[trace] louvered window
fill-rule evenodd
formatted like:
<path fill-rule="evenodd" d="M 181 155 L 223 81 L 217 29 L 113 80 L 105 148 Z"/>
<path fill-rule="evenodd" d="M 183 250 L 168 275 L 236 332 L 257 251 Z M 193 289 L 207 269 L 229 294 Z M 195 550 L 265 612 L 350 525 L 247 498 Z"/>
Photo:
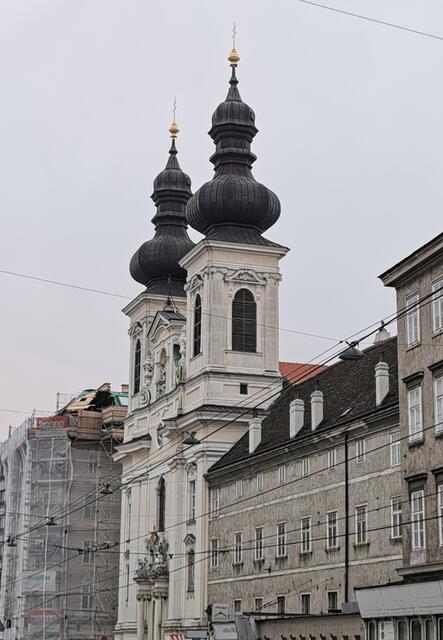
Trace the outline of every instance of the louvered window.
<path fill-rule="evenodd" d="M 198 294 L 195 299 L 194 312 L 194 321 L 193 344 L 193 356 L 200 354 L 201 350 L 201 318 L 202 314 L 201 299 L 200 295 Z"/>
<path fill-rule="evenodd" d="M 137 340 L 135 345 L 134 364 L 133 394 L 137 394 L 140 390 L 140 385 L 141 363 L 141 345 L 140 340 Z"/>
<path fill-rule="evenodd" d="M 232 310 L 232 348 L 234 351 L 249 352 L 256 352 L 256 336 L 257 330 L 256 313 L 256 303 L 253 295 L 248 289 L 240 289 L 235 295 Z"/>

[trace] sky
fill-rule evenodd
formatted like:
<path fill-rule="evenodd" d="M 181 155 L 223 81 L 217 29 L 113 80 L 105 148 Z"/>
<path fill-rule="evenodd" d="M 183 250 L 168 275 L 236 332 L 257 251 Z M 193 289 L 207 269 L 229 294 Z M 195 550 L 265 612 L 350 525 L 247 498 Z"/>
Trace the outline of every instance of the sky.
<path fill-rule="evenodd" d="M 173 98 L 177 96 L 178 147 L 181 166 L 192 178 L 193 190 L 212 177 L 210 116 L 228 89 L 232 23 L 237 22 L 238 76 L 241 96 L 255 111 L 259 132 L 253 144 L 255 177 L 278 194 L 282 207 L 280 220 L 266 235 L 292 249 L 282 262 L 280 360 L 318 361 L 317 356 L 333 342 L 298 334 L 298 330 L 341 340 L 395 311 L 395 296 L 376 276 L 442 230 L 443 172 L 443 41 L 406 32 L 292 0 L 243 0 L 237 3 L 196 0 L 157 2 L 146 0 L 2 0 L 0 12 L 0 269 L 135 297 L 142 289 L 128 274 L 129 259 L 142 242 L 153 236 L 152 180 L 166 163 Z M 0 440 L 34 409 L 54 412 L 57 392 L 72 394 L 110 381 L 115 389 L 128 381 L 128 320 L 121 312 L 125 299 L 51 285 L 0 273 Z M 440 0 L 323 0 L 329 6 L 443 36 L 443 6 Z"/>

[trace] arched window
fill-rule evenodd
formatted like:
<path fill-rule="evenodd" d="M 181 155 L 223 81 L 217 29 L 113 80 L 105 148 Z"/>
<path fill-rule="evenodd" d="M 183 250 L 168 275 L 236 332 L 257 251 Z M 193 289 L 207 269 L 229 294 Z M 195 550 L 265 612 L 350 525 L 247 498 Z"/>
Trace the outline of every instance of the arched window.
<path fill-rule="evenodd" d="M 135 394 L 139 392 L 140 390 L 141 365 L 141 344 L 139 338 L 136 342 L 134 356 L 134 364 L 133 387 L 133 393 Z"/>
<path fill-rule="evenodd" d="M 257 313 L 256 308 L 256 303 L 253 295 L 248 289 L 240 289 L 235 294 L 232 306 L 232 350 L 244 352 L 256 352 L 256 340 L 257 326 L 256 317 Z"/>
<path fill-rule="evenodd" d="M 196 295 L 194 306 L 194 317 L 193 340 L 193 356 L 198 355 L 201 351 L 201 318 L 202 314 L 201 297 L 199 294 Z"/>
<path fill-rule="evenodd" d="M 163 477 L 159 481 L 157 487 L 157 530 L 162 533 L 165 529 L 165 502 L 166 498 L 165 487 L 165 481 Z"/>

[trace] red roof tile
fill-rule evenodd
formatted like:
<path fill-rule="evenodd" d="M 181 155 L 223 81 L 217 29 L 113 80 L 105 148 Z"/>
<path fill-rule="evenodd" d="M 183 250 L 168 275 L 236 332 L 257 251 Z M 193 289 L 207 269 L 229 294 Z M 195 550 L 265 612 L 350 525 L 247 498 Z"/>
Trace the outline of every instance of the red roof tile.
<path fill-rule="evenodd" d="M 279 362 L 279 369 L 282 376 L 292 383 L 301 383 L 311 378 L 324 371 L 327 367 L 324 365 L 308 364 L 288 362 Z"/>

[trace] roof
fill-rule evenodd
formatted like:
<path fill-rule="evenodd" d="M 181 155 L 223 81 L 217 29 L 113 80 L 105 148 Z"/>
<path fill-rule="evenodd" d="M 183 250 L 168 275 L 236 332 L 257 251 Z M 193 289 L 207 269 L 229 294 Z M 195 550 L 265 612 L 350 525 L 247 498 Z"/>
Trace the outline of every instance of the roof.
<path fill-rule="evenodd" d="M 69 402 L 57 412 L 57 416 L 66 413 L 74 413 L 82 409 L 88 409 L 96 411 L 110 405 L 128 407 L 128 393 L 123 391 L 116 392 L 112 391 L 109 384 L 105 383 L 97 389 L 87 389 L 80 392 Z"/>
<path fill-rule="evenodd" d="M 385 286 L 395 286 L 408 277 L 410 273 L 418 269 L 425 268 L 431 263 L 441 259 L 443 248 L 443 233 L 440 233 L 429 241 L 415 250 L 410 254 L 384 272 L 379 277 Z"/>
<path fill-rule="evenodd" d="M 332 428 L 384 408 L 398 404 L 397 337 L 376 344 L 364 350 L 365 357 L 357 361 L 339 362 L 326 368 L 316 375 L 312 370 L 310 379 L 300 384 L 286 383 L 281 393 L 271 407 L 269 414 L 262 422 L 262 437 L 261 442 L 252 454 L 249 454 L 249 437 L 248 432 L 221 458 L 212 466 L 211 470 L 219 469 L 234 463 L 250 459 L 259 454 L 293 442 L 301 441 L 311 433 L 310 394 L 318 388 L 324 393 L 324 419 L 314 433 L 318 435 Z M 390 390 L 380 407 L 376 407 L 375 388 L 375 365 L 382 360 L 389 365 L 390 381 Z M 298 396 L 305 404 L 305 422 L 303 427 L 293 440 L 289 438 L 289 403 Z M 304 368 L 312 365 L 299 365 Z M 291 363 L 281 363 L 286 366 Z"/>
<path fill-rule="evenodd" d="M 283 361 L 279 363 L 279 370 L 282 376 L 288 380 L 289 382 L 304 381 L 323 371 L 327 368 L 326 365 L 307 364 Z"/>

